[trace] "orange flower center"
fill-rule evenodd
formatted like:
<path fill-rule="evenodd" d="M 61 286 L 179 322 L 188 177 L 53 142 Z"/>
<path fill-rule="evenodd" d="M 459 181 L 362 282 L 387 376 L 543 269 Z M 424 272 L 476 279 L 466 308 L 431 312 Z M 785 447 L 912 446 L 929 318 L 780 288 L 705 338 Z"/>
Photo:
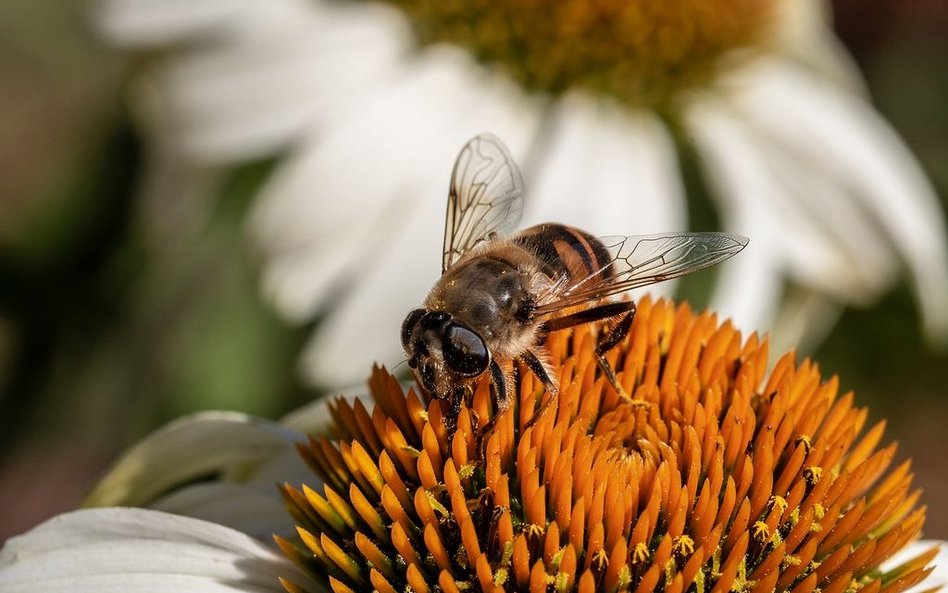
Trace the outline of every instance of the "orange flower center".
<path fill-rule="evenodd" d="M 719 324 L 713 314 L 694 315 L 688 308 L 642 299 L 629 337 L 608 354 L 631 401 L 623 401 L 600 373 L 594 356 L 595 326 L 550 334 L 547 347 L 561 387 L 557 400 L 533 418 L 549 395 L 535 377 L 522 368 L 513 406 L 485 434 L 483 430 L 495 413 L 485 380 L 461 411 L 454 435 L 444 428 L 442 402 L 402 388 L 394 378 L 377 368 L 369 383 L 375 406 L 339 400 L 333 408 L 333 437 L 314 437 L 299 450 L 324 482 L 321 490 L 284 486 L 288 506 L 298 523 L 299 543 L 277 538 L 282 549 L 302 567 L 327 580 L 334 593 L 376 590 L 382 593 L 530 592 L 741 593 L 898 593 L 925 577 L 934 549 L 885 574 L 878 565 L 918 534 L 925 517 L 907 463 L 889 471 L 896 445 L 880 447 L 884 423 L 866 429 L 867 410 L 853 406 L 853 394 L 838 395 L 838 380 L 823 381 L 815 364 L 784 355 L 769 373 L 767 347 L 754 335 L 745 341 L 729 323 Z M 303 590 L 287 581 L 290 593 Z"/>

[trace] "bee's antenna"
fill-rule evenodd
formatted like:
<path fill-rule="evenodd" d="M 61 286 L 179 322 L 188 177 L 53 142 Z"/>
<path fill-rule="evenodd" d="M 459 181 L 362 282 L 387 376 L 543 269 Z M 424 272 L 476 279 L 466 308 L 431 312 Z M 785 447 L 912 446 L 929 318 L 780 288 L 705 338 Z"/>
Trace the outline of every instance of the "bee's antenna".
<path fill-rule="evenodd" d="M 392 372 L 393 374 L 397 371 L 399 367 L 408 362 L 407 358 L 401 360 L 398 364 L 393 367 Z"/>

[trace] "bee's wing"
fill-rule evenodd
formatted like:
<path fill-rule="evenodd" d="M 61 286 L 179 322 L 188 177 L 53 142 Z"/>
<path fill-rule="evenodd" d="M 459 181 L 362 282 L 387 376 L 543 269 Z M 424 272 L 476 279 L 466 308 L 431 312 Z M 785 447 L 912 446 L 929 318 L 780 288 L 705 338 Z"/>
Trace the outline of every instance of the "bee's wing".
<path fill-rule="evenodd" d="M 490 134 L 481 134 L 471 139 L 460 151 L 452 173 L 448 199 L 443 250 L 442 273 L 448 269 L 462 254 L 481 242 L 497 236 L 506 235 L 518 226 L 523 210 L 523 185 L 521 173 L 502 141 Z"/>
<path fill-rule="evenodd" d="M 593 300 L 678 277 L 715 265 L 737 254 L 748 244 L 748 238 L 736 234 L 712 232 L 697 233 L 669 233 L 634 236 L 616 236 L 599 238 L 611 256 L 610 261 L 594 273 L 582 278 L 573 279 L 553 290 L 547 302 L 541 302 L 536 311 L 537 315 L 546 315 Z"/>

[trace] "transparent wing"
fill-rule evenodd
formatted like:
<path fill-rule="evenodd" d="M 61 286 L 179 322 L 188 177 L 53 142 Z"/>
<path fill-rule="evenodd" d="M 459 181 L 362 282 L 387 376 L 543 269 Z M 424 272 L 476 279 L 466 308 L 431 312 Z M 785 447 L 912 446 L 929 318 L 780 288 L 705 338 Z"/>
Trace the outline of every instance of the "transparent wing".
<path fill-rule="evenodd" d="M 497 236 L 506 235 L 518 226 L 523 212 L 523 183 L 520 171 L 502 141 L 490 134 L 481 134 L 468 141 L 458 155 L 452 174 L 448 199 L 442 262 L 442 273 L 448 269 L 462 254 L 481 242 Z"/>
<path fill-rule="evenodd" d="M 540 305 L 537 310 L 539 315 L 554 313 L 562 309 L 695 272 L 720 263 L 739 253 L 748 243 L 748 238 L 735 234 L 711 232 L 698 233 L 669 233 L 649 235 L 604 237 L 600 239 L 612 258 L 609 263 L 588 276 L 576 279 L 552 292 L 551 300 Z"/>

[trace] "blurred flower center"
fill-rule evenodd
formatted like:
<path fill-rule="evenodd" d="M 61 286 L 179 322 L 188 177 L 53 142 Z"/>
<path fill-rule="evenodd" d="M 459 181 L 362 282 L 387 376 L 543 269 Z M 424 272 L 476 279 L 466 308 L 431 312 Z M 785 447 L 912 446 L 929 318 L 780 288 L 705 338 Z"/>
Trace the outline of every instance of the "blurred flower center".
<path fill-rule="evenodd" d="M 744 60 L 767 41 L 780 5 L 778 0 L 722 0 L 710 3 L 704 0 L 642 0 L 633 2 L 612 0 L 568 0 L 551 3 L 538 0 L 522 0 L 518 2 L 392 0 L 408 14 L 418 37 L 424 44 L 449 43 L 468 48 L 481 62 L 502 68 L 530 90 L 557 95 L 574 88 L 607 94 L 634 106 L 661 106 L 681 91 L 703 86 L 712 81 L 724 57 Z"/>

